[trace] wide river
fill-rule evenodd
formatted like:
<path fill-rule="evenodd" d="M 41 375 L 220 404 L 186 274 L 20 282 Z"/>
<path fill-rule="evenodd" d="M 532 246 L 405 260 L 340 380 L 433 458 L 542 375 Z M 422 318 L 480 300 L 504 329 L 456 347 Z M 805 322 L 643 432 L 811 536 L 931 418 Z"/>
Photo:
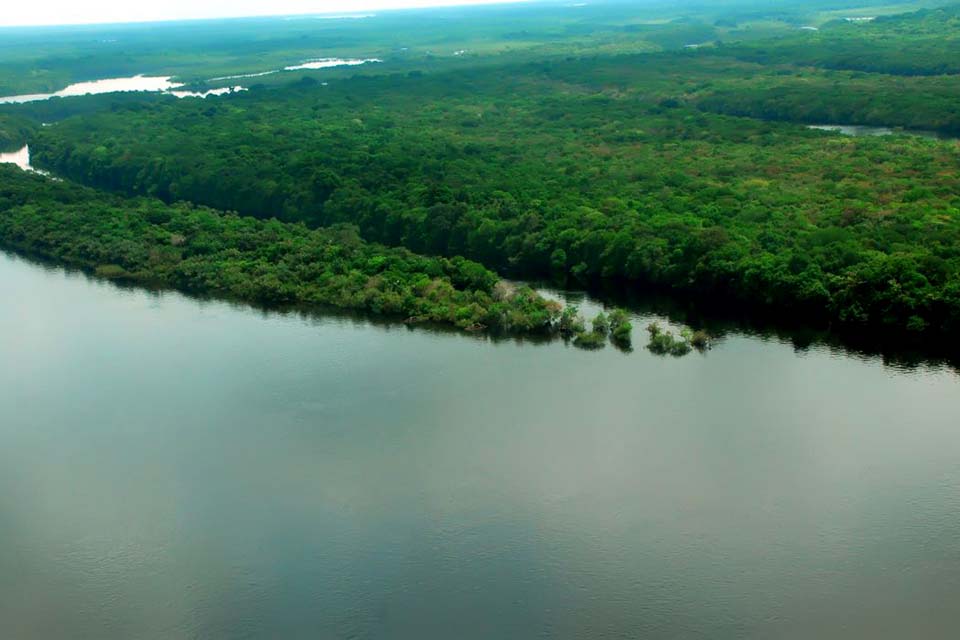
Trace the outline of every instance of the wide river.
<path fill-rule="evenodd" d="M 798 353 L 790 344 L 733 333 L 705 355 L 659 359 L 643 350 L 584 352 L 562 345 L 501 342 L 335 317 L 269 314 L 241 306 L 127 289 L 0 253 L 0 636 L 6 638 L 131 638 L 624 639 L 806 639 L 957 638 L 960 620 L 960 377 L 949 369 L 922 367 L 909 371 L 817 347 Z"/>

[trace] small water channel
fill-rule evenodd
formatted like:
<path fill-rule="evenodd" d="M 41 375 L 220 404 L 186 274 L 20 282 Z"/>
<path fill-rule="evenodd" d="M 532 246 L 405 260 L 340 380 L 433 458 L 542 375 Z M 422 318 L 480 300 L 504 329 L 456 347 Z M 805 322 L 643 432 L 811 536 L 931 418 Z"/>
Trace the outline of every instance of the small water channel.
<path fill-rule="evenodd" d="M 928 130 L 871 126 L 858 125 L 825 124 L 807 125 L 808 129 L 834 132 L 853 137 L 868 137 L 898 135 L 903 135 L 940 140 L 957 140 L 956 136 Z"/>

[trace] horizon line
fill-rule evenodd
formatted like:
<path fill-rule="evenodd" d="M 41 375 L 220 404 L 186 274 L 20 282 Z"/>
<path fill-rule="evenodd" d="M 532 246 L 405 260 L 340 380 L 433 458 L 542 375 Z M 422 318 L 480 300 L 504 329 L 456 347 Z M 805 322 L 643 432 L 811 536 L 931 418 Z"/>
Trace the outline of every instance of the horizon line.
<path fill-rule="evenodd" d="M 179 23 L 184 22 L 204 22 L 238 20 L 247 20 L 261 18 L 298 18 L 307 19 L 314 17 L 333 20 L 340 19 L 347 20 L 373 18 L 381 14 L 419 11 L 439 9 L 480 8 L 496 5 L 513 5 L 542 3 L 547 0 L 437 0 L 424 4 L 379 8 L 358 8 L 350 10 L 313 11 L 301 13 L 260 13 L 195 17 L 165 17 L 125 20 L 101 20 L 54 23 L 30 22 L 6 24 L 0 22 L 0 29 L 29 29 L 87 27 L 105 27 Z"/>

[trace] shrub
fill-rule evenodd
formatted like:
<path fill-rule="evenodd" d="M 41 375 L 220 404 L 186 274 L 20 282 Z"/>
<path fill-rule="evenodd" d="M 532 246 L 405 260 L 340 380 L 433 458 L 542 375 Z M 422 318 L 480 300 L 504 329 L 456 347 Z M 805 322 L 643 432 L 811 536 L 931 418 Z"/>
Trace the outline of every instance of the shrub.
<path fill-rule="evenodd" d="M 647 347 L 651 352 L 657 355 L 665 355 L 682 356 L 688 354 L 692 349 L 689 342 L 682 336 L 679 338 L 675 337 L 672 332 L 666 331 L 662 331 L 655 323 L 647 328 L 650 331 L 651 337 Z M 654 325 L 656 330 L 653 329 Z"/>
<path fill-rule="evenodd" d="M 599 312 L 592 322 L 593 332 L 606 336 L 610 330 L 610 323 L 606 314 L 602 312 Z"/>
<path fill-rule="evenodd" d="M 628 315 L 623 309 L 616 309 L 609 314 L 610 328 L 610 340 L 617 346 L 623 349 L 630 349 L 632 342 L 632 325 L 628 319 Z"/>
<path fill-rule="evenodd" d="M 593 331 L 589 332 L 584 331 L 577 333 L 577 334 L 574 340 L 574 345 L 580 348 L 593 350 L 602 348 L 606 342 L 606 336 Z"/>

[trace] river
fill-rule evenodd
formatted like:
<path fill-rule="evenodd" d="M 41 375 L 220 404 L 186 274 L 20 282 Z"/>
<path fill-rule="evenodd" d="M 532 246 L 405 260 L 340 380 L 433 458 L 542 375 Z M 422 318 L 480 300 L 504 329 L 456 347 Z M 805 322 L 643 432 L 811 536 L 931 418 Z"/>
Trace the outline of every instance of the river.
<path fill-rule="evenodd" d="M 818 125 L 807 125 L 807 129 L 812 129 L 833 132 L 855 137 L 872 137 L 894 135 L 904 135 L 939 140 L 957 140 L 955 136 L 934 131 L 917 129 L 901 128 L 894 128 L 879 126 L 853 125 L 822 124 Z"/>
<path fill-rule="evenodd" d="M 0 532 L 0 636 L 12 638 L 584 638 L 820 638 L 954 638 L 960 614 L 960 376 L 936 365 L 904 370 L 818 346 L 799 352 L 788 343 L 731 333 L 706 354 L 675 359 L 613 350 L 585 352 L 556 343 L 503 342 L 334 316 L 268 313 L 233 304 L 123 288 L 0 252 Z"/>
<path fill-rule="evenodd" d="M 229 86 L 199 91 L 183 90 L 184 84 L 171 81 L 173 76 L 148 76 L 140 74 L 128 77 L 103 79 L 72 84 L 54 93 L 31 94 L 0 96 L 0 104 L 21 104 L 46 100 L 56 97 L 62 98 L 123 92 L 159 92 L 181 98 L 195 97 L 200 98 L 226 95 L 247 91 L 244 86 Z M 209 79 L 210 83 L 228 80 L 256 78 L 288 71 L 309 70 L 318 70 L 346 66 L 356 66 L 383 62 L 376 58 L 351 59 L 335 58 L 316 58 L 278 69 L 260 72 L 217 77 Z"/>
<path fill-rule="evenodd" d="M 30 161 L 30 155 L 29 146 L 25 145 L 25 146 L 15 151 L 5 152 L 0 152 L 0 163 L 5 163 L 14 164 L 26 171 L 34 171 Z"/>
<path fill-rule="evenodd" d="M 25 146 L 15 151 L 7 152 L 0 152 L 0 164 L 14 164 L 25 171 L 37 173 L 42 175 L 51 176 L 48 172 L 33 167 L 31 163 L 31 158 L 29 146 Z M 59 180 L 59 178 L 51 178 L 55 180 Z"/>

